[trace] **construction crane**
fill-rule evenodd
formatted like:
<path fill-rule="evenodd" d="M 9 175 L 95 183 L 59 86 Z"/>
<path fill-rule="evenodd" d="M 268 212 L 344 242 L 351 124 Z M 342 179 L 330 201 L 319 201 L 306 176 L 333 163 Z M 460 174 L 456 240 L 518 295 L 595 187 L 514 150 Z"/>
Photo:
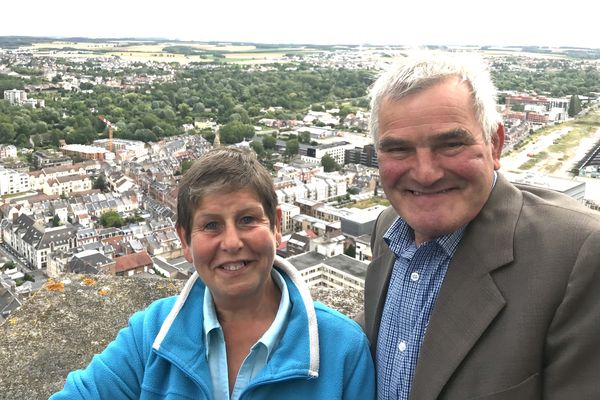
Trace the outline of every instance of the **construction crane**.
<path fill-rule="evenodd" d="M 113 124 L 108 120 L 102 116 L 97 117 L 103 122 L 106 124 L 108 131 L 108 149 L 111 153 L 113 150 L 113 145 L 112 141 L 113 137 Z"/>

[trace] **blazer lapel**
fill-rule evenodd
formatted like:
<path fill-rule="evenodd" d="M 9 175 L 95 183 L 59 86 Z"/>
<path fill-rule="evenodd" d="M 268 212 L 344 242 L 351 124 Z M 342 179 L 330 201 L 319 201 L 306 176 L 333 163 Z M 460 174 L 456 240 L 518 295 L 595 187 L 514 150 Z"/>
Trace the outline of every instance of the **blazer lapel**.
<path fill-rule="evenodd" d="M 367 271 L 368 279 L 366 279 L 366 284 L 364 293 L 365 303 L 364 315 L 365 317 L 365 331 L 370 342 L 372 355 L 375 357 L 377 339 L 383 307 L 387 296 L 387 292 L 392 269 L 395 261 L 394 255 L 384 241 L 383 236 L 385 232 L 397 217 L 397 213 L 390 207 L 381 213 L 378 219 L 375 231 L 376 233 L 372 239 L 372 246 L 374 254 L 379 254 L 381 255 L 372 261 Z"/>
<path fill-rule="evenodd" d="M 435 305 L 420 352 L 419 358 L 411 388 L 411 399 L 427 400 L 437 398 L 452 375 L 492 321 L 505 305 L 505 300 L 493 280 L 490 272 L 512 261 L 514 229 L 521 209 L 514 204 L 522 204 L 521 194 L 505 179 L 500 175 L 488 201 L 478 216 L 469 224 L 460 245 L 451 262 Z"/>
<path fill-rule="evenodd" d="M 369 267 L 369 271 L 372 275 L 369 282 L 369 286 L 365 286 L 365 299 L 373 299 L 374 301 L 365 302 L 365 329 L 370 342 L 372 355 L 376 355 L 376 345 L 383 308 L 387 295 L 388 287 L 392 269 L 394 264 L 394 255 L 388 248 L 383 255 L 374 260 Z"/>

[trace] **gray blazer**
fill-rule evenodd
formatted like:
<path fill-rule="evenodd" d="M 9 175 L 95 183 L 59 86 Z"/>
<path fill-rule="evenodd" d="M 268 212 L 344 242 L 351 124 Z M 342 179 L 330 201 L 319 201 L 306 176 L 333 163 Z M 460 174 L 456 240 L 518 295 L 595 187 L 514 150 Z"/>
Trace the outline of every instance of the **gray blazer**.
<path fill-rule="evenodd" d="M 449 267 L 432 313 L 417 364 L 410 395 L 410 400 L 453 399 L 517 400 L 522 399 L 600 399 L 600 215 L 582 206 L 570 198 L 552 191 L 523 186 L 515 187 L 500 175 L 491 196 L 478 216 L 470 223 Z M 380 215 L 372 235 L 373 260 L 367 272 L 365 291 L 364 327 L 375 357 L 378 331 L 394 257 L 381 237 L 397 216 L 391 206 Z"/>

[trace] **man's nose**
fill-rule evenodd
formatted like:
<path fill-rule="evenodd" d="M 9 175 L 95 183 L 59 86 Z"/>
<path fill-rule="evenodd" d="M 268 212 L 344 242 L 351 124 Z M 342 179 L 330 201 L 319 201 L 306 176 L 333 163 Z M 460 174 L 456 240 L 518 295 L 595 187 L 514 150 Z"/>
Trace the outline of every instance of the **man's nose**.
<path fill-rule="evenodd" d="M 430 148 L 418 148 L 414 156 L 412 171 L 413 179 L 422 186 L 428 186 L 433 184 L 443 177 L 443 170 L 440 166 L 435 153 Z"/>

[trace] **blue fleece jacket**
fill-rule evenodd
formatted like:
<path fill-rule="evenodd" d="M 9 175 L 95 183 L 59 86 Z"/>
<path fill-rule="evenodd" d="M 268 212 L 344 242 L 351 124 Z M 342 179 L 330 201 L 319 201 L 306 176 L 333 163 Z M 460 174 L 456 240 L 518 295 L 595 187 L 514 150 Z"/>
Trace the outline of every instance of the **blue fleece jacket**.
<path fill-rule="evenodd" d="M 121 330 L 115 340 L 101 353 L 95 356 L 86 369 L 69 373 L 63 390 L 53 395 L 50 400 L 75 399 L 211 399 L 213 393 L 203 337 L 203 298 L 205 287 L 198 275 L 194 273 L 179 296 L 162 299 L 151 304 L 147 309 L 131 316 L 128 327 Z M 328 399 L 368 400 L 375 398 L 374 371 L 367 340 L 360 327 L 347 317 L 318 303 L 313 303 L 309 292 L 300 275 L 290 263 L 277 257 L 274 263 L 286 281 L 290 293 L 291 309 L 288 324 L 279 345 L 271 355 L 265 367 L 250 383 L 241 395 L 241 399 Z"/>

